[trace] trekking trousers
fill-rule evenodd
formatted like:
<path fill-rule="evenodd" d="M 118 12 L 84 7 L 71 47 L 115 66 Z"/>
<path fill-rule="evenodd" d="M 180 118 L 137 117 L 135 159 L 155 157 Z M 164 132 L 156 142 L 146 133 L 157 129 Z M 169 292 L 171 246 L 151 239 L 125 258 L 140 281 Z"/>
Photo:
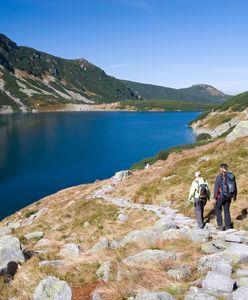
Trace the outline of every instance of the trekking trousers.
<path fill-rule="evenodd" d="M 217 225 L 219 226 L 223 226 L 222 211 L 222 206 L 224 210 L 224 217 L 225 225 L 225 229 L 230 229 L 231 227 L 231 221 L 230 210 L 231 198 L 223 199 L 220 198 L 216 203 L 215 210 L 217 221 Z"/>
<path fill-rule="evenodd" d="M 198 227 L 203 228 L 204 224 L 204 208 L 206 204 L 206 200 L 201 199 L 197 198 L 195 198 L 194 201 L 195 210 L 196 218 L 198 226 Z"/>

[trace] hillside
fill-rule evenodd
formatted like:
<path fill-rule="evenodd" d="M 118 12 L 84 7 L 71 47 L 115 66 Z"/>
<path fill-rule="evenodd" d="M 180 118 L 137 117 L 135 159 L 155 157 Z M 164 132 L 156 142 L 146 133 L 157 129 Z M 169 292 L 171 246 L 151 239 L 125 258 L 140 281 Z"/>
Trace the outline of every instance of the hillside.
<path fill-rule="evenodd" d="M 27 112 L 67 110 L 73 109 L 73 105 L 79 110 L 86 110 L 85 105 L 107 103 L 117 103 L 124 100 L 139 100 L 144 99 L 161 100 L 175 100 L 181 102 L 209 105 L 213 105 L 224 102 L 228 97 L 214 88 L 204 85 L 195 86 L 187 89 L 178 90 L 170 88 L 141 84 L 128 81 L 119 80 L 106 74 L 103 70 L 84 59 L 78 59 L 72 60 L 60 58 L 28 47 L 19 46 L 14 42 L 4 35 L 0 33 L 0 112 Z M 200 105 L 198 109 L 203 109 Z"/>
<path fill-rule="evenodd" d="M 146 100 L 166 100 L 164 99 L 171 100 L 175 100 L 180 101 L 200 103 L 209 104 L 219 104 L 225 102 L 230 96 L 226 95 L 215 88 L 211 86 L 201 84 L 192 86 L 192 87 L 181 89 L 177 89 L 166 87 L 140 83 L 129 81 L 122 81 L 130 87 L 130 89 L 136 92 L 142 96 Z"/>
<path fill-rule="evenodd" d="M 70 300 L 89 299 L 116 300 L 165 299 L 174 300 L 208 299 L 224 299 L 235 296 L 243 285 L 247 286 L 246 276 L 247 272 L 248 235 L 247 204 L 248 199 L 246 181 L 248 166 L 247 162 L 248 138 L 244 137 L 227 144 L 223 138 L 205 145 L 173 153 L 157 161 L 147 169 L 119 173 L 113 178 L 91 184 L 74 187 L 59 192 L 35 203 L 8 217 L 0 223 L 0 270 L 10 257 L 21 264 L 10 284 L 0 280 L 1 300 L 9 299 L 16 296 L 18 300 L 47 299 L 44 293 L 50 293 L 50 299 L 55 299 L 55 295 L 60 295 L 57 299 Z M 235 228 L 229 232 L 216 232 L 212 204 L 208 203 L 206 210 L 206 219 L 210 222 L 204 230 L 196 229 L 193 207 L 185 207 L 185 202 L 194 172 L 200 169 L 209 181 L 212 189 L 219 163 L 224 161 L 230 163 L 231 169 L 236 174 L 239 190 L 238 200 L 232 204 L 231 210 Z M 19 240 L 22 245 L 22 251 L 18 250 Z M 235 284 L 239 290 L 233 290 Z"/>
<path fill-rule="evenodd" d="M 227 133 L 230 131 L 238 124 L 242 121 L 247 119 L 248 109 L 248 92 L 246 92 L 232 97 L 223 104 L 218 106 L 213 110 L 205 113 L 200 116 L 194 121 L 192 122 L 191 126 L 197 135 L 206 134 L 210 137 L 215 138 L 222 135 Z"/>
<path fill-rule="evenodd" d="M 127 99 L 134 99 L 138 98 L 124 83 L 108 75 L 102 70 L 84 59 L 78 59 L 72 60 L 64 59 L 47 54 L 28 47 L 18 46 L 4 35 L 0 33 L 0 106 L 4 105 L 19 111 L 27 111 L 51 104 L 76 103 L 111 102 Z"/>

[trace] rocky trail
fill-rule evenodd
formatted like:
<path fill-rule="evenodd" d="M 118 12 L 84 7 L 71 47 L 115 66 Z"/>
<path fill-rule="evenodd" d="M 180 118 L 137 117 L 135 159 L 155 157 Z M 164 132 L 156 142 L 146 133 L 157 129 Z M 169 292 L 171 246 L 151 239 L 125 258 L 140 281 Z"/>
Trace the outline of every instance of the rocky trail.
<path fill-rule="evenodd" d="M 118 216 L 118 222 L 124 223 L 129 219 L 124 211 L 131 210 L 153 213 L 157 218 L 152 226 L 137 230 L 130 230 L 120 239 L 110 239 L 104 236 L 90 249 L 83 251 L 77 243 L 68 243 L 62 246 L 59 252 L 60 259 L 56 258 L 40 261 L 39 267 L 63 268 L 72 263 L 93 259 L 99 254 L 107 249 L 121 249 L 127 246 L 136 244 L 143 245 L 142 250 L 122 259 L 113 279 L 113 262 L 110 257 L 102 262 L 96 273 L 97 278 L 106 285 L 96 286 L 91 294 L 93 300 L 117 299 L 106 292 L 107 286 L 110 281 L 121 282 L 126 275 L 127 269 L 144 267 L 155 271 L 158 266 L 167 264 L 166 276 L 176 281 L 186 280 L 195 271 L 198 277 L 194 281 L 194 285 L 190 286 L 184 295 L 177 296 L 164 291 L 149 288 L 129 291 L 132 296 L 127 297 L 128 300 L 170 300 L 174 299 L 197 300 L 211 300 L 218 299 L 241 300 L 248 299 L 248 232 L 233 229 L 226 231 L 217 231 L 213 224 L 206 224 L 204 229 L 198 229 L 195 220 L 182 214 L 176 209 L 171 207 L 169 202 L 163 205 L 145 204 L 136 203 L 111 195 L 120 182 L 125 180 L 127 174 L 119 172 L 117 178 L 112 183 L 99 185 L 88 196 L 88 201 L 98 199 L 104 203 L 116 206 L 124 210 Z M 23 269 L 28 259 L 36 253 L 45 252 L 49 240 L 45 238 L 42 231 L 30 232 L 25 235 L 26 239 L 37 239 L 34 252 L 30 253 L 25 250 L 18 238 L 13 234 L 15 229 L 28 226 L 48 212 L 48 208 L 44 207 L 26 219 L 6 223 L 4 227 L 0 227 L 0 270 L 2 275 L 11 279 L 11 264 L 16 263 L 15 268 L 21 263 Z M 55 300 L 88 299 L 73 296 L 73 291 L 67 282 L 53 276 L 46 276 L 35 288 L 32 299 L 36 300 L 57 299 Z M 192 270 L 188 265 L 183 263 L 186 258 L 184 252 L 176 250 L 159 249 L 153 246 L 159 243 L 173 242 L 175 246 L 181 240 L 187 240 L 199 246 L 202 256 L 197 259 L 197 270 Z M 22 299 L 17 297 L 8 299 Z M 177 267 L 173 266 L 178 262 Z"/>

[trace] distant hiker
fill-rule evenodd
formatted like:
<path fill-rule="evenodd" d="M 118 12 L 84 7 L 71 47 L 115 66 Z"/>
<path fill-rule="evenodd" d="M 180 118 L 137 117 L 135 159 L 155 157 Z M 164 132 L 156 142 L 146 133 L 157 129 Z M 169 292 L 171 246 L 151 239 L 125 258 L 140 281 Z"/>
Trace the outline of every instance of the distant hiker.
<path fill-rule="evenodd" d="M 201 175 L 201 174 L 200 170 L 195 173 L 195 179 L 192 183 L 189 195 L 189 199 L 188 200 L 189 202 L 193 202 L 195 207 L 196 218 L 198 225 L 199 229 L 204 227 L 204 208 L 208 199 L 210 199 L 210 191 L 208 183 Z"/>
<path fill-rule="evenodd" d="M 222 230 L 226 229 L 227 230 L 231 228 L 230 203 L 231 205 L 231 203 L 232 198 L 235 202 L 237 195 L 237 186 L 235 177 L 233 173 L 228 171 L 228 165 L 224 163 L 223 162 L 220 166 L 220 171 L 221 173 L 216 177 L 214 190 L 215 208 L 215 212 L 217 220 L 217 228 L 218 230 Z M 222 206 L 224 210 L 224 213 L 225 227 L 223 226 L 222 213 Z"/>

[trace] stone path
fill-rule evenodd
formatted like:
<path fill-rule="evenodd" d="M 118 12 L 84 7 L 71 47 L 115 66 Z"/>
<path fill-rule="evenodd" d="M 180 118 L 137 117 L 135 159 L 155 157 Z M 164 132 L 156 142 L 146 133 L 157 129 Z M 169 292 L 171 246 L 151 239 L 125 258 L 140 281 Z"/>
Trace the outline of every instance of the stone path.
<path fill-rule="evenodd" d="M 141 242 L 139 241 L 154 243 L 154 241 L 166 239 L 187 238 L 193 242 L 201 243 L 202 252 L 206 254 L 198 262 L 198 271 L 208 271 L 206 278 L 200 278 L 201 287 L 191 287 L 184 300 L 212 300 L 217 299 L 244 300 L 248 300 L 248 263 L 248 236 L 248 232 L 233 229 L 226 231 L 217 231 L 213 224 L 207 224 L 204 229 L 197 228 L 196 221 L 180 213 L 176 209 L 159 205 L 137 204 L 125 199 L 111 197 L 109 193 L 115 189 L 112 185 L 105 185 L 93 193 L 93 198 L 98 198 L 104 201 L 118 206 L 122 208 L 144 210 L 154 213 L 159 219 L 151 229 L 131 231 L 120 242 L 119 246 L 122 246 L 129 242 Z M 142 261 L 150 258 L 155 255 L 157 257 L 159 253 L 154 253 L 149 249 L 127 258 L 123 261 L 133 262 L 138 260 Z M 159 298 L 158 293 L 154 291 L 150 293 L 139 294 L 134 299 L 174 299 L 173 298 Z M 240 265 L 240 269 L 234 271 L 234 265 Z M 159 255 L 173 255 L 173 253 L 160 253 Z"/>

